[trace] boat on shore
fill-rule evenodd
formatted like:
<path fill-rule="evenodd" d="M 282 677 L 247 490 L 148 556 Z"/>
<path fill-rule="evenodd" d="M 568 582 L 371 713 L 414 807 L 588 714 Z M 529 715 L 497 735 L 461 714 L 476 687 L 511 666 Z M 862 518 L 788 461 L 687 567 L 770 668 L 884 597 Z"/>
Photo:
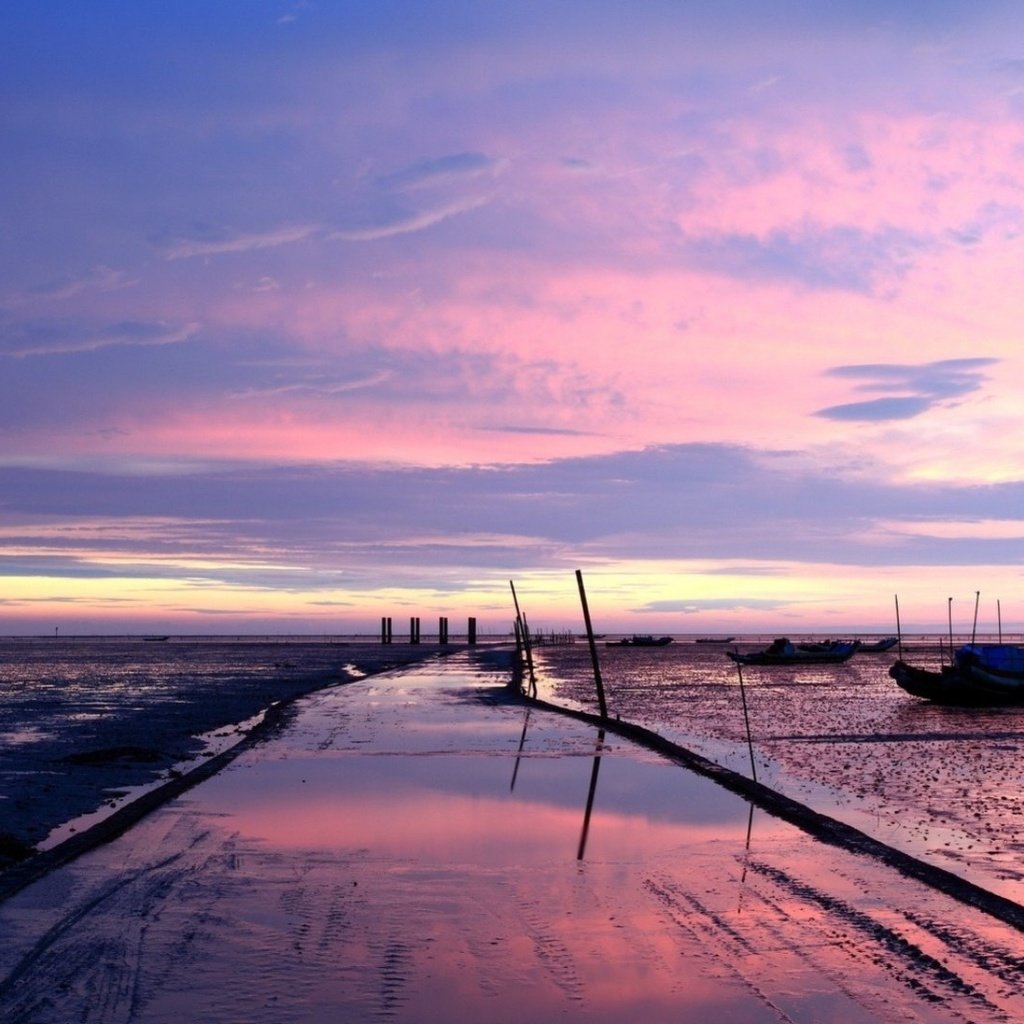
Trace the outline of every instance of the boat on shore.
<path fill-rule="evenodd" d="M 605 646 L 646 647 L 657 647 L 666 646 L 672 643 L 672 637 L 668 636 L 655 637 L 652 635 L 642 635 L 634 634 L 633 636 L 614 641 L 608 641 Z"/>
<path fill-rule="evenodd" d="M 735 636 L 728 636 L 726 637 L 701 637 L 695 638 L 694 642 L 701 644 L 723 644 L 735 642 Z"/>
<path fill-rule="evenodd" d="M 898 660 L 889 668 L 889 674 L 899 687 L 909 694 L 934 703 L 951 706 L 972 707 L 991 705 L 993 701 L 987 694 L 971 684 L 954 666 L 944 666 L 938 671 L 913 666 L 902 660 Z"/>
<path fill-rule="evenodd" d="M 952 664 L 942 666 L 938 671 L 919 668 L 899 660 L 890 667 L 889 674 L 900 688 L 913 695 L 932 702 L 954 706 L 972 707 L 1024 705 L 1024 648 L 1015 645 L 970 643 L 958 648 L 954 653 Z"/>
<path fill-rule="evenodd" d="M 859 649 L 859 641 L 830 642 L 826 645 L 811 645 L 809 650 L 794 644 L 786 637 L 775 639 L 765 650 L 741 654 L 735 651 L 725 652 L 728 657 L 738 664 L 764 666 L 814 664 L 835 664 L 845 662 Z"/>

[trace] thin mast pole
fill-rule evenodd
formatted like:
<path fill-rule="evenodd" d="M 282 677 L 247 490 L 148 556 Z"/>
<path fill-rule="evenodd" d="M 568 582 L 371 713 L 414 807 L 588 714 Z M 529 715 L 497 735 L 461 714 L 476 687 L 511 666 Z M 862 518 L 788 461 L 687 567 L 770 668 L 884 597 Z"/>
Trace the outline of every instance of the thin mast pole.
<path fill-rule="evenodd" d="M 902 642 L 899 607 L 898 598 L 898 594 L 894 594 L 897 630 L 898 650 L 898 657 L 902 662 Z"/>

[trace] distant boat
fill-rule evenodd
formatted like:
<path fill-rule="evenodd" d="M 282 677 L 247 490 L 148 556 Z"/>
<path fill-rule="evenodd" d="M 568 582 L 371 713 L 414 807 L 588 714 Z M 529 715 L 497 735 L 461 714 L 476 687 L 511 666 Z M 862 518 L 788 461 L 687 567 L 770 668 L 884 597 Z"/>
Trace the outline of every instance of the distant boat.
<path fill-rule="evenodd" d="M 729 658 L 741 665 L 756 665 L 761 666 L 815 664 L 833 664 L 845 662 L 859 649 L 859 641 L 832 642 L 817 649 L 805 650 L 783 637 L 775 640 L 765 650 L 743 654 L 733 651 L 725 652 Z"/>
<path fill-rule="evenodd" d="M 862 642 L 857 653 L 879 653 L 887 651 L 896 646 L 898 642 L 898 636 L 889 636 L 872 643 L 866 643 Z"/>
<path fill-rule="evenodd" d="M 615 641 L 607 641 L 606 646 L 650 647 L 655 647 L 666 646 L 672 643 L 673 639 L 669 636 L 655 637 L 652 635 L 641 635 L 635 634 L 629 638 L 625 638 Z"/>
<path fill-rule="evenodd" d="M 847 641 L 828 640 L 824 641 L 799 643 L 797 646 L 800 651 L 809 652 L 821 652 L 834 650 L 836 647 L 852 643 L 854 641 Z"/>
<path fill-rule="evenodd" d="M 161 636 L 148 636 L 142 639 L 146 642 L 164 642 L 169 641 L 170 637 L 166 635 Z"/>
<path fill-rule="evenodd" d="M 722 644 L 734 642 L 736 637 L 732 636 L 729 636 L 727 637 L 701 637 L 695 638 L 694 642 L 704 644 Z"/>

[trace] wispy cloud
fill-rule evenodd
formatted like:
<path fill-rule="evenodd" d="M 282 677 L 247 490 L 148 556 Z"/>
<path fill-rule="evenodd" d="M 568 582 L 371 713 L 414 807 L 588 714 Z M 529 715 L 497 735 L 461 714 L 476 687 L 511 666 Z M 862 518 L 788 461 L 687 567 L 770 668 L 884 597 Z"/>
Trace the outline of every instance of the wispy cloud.
<path fill-rule="evenodd" d="M 125 272 L 103 265 L 99 265 L 88 271 L 43 284 L 19 294 L 7 296 L 0 303 L 8 307 L 14 307 L 41 301 L 51 302 L 68 300 L 87 292 L 111 292 L 136 285 L 138 282 Z"/>
<path fill-rule="evenodd" d="M 262 387 L 255 387 L 233 393 L 230 397 L 237 399 L 249 399 L 294 394 L 320 395 L 326 397 L 371 389 L 387 382 L 394 375 L 392 370 L 382 370 L 357 378 L 330 381 L 322 379 L 297 381 Z"/>
<path fill-rule="evenodd" d="M 200 324 L 170 325 L 163 323 L 128 322 L 100 327 L 71 324 L 52 324 L 30 325 L 22 329 L 20 338 L 12 339 L 5 347 L 0 342 L 0 353 L 15 358 L 22 358 L 92 352 L 115 346 L 128 347 L 150 347 L 172 345 L 188 341 L 198 332 Z"/>
<path fill-rule="evenodd" d="M 869 233 L 857 227 L 839 225 L 797 230 L 775 230 L 764 236 L 737 234 L 685 239 L 684 251 L 696 265 L 719 274 L 743 280 L 791 280 L 813 289 L 840 290 L 871 294 L 906 272 L 922 242 L 905 232 L 893 229 Z"/>
<path fill-rule="evenodd" d="M 269 249 L 302 241 L 316 234 L 321 229 L 316 225 L 292 225 L 261 232 L 244 233 L 214 238 L 180 238 L 161 246 L 168 261 L 214 255 L 237 253 Z"/>
<path fill-rule="evenodd" d="M 828 419 L 850 421 L 882 421 L 908 419 L 920 415 L 937 406 L 979 390 L 987 379 L 982 370 L 999 362 L 995 358 L 978 357 L 943 360 L 921 364 L 872 364 L 839 366 L 826 370 L 826 375 L 861 382 L 855 386 L 855 390 L 867 392 L 882 392 L 882 396 L 863 401 L 832 406 L 817 410 L 813 415 Z"/>
<path fill-rule="evenodd" d="M 402 191 L 416 189 L 448 182 L 463 180 L 495 172 L 500 166 L 500 162 L 481 153 L 473 152 L 465 152 L 422 161 L 395 172 L 380 176 L 377 180 L 380 185 L 391 190 Z"/>
<path fill-rule="evenodd" d="M 665 613 L 696 614 L 709 611 L 773 610 L 794 603 L 790 600 L 734 597 L 717 599 L 701 598 L 660 600 L 649 602 L 633 610 L 645 613 Z"/>
<path fill-rule="evenodd" d="M 361 228 L 344 229 L 333 232 L 327 237 L 331 239 L 346 241 L 371 241 L 418 232 L 424 230 L 451 218 L 484 206 L 491 200 L 487 195 L 459 199 L 437 207 L 409 213 L 382 223 Z"/>

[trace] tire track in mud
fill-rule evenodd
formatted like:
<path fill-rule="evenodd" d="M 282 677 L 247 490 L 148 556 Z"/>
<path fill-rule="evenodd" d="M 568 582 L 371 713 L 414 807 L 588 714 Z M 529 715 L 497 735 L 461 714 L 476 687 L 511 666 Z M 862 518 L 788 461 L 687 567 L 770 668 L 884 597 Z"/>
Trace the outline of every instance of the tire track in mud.
<path fill-rule="evenodd" d="M 155 879 L 148 892 L 167 891 L 174 883 L 173 877 L 184 872 L 169 870 L 183 859 L 186 852 L 178 852 L 152 865 L 118 877 L 51 926 L 0 983 L 0 1006 L 9 1024 L 29 1024 L 43 1018 L 39 1015 L 53 1006 L 52 992 L 70 990 L 75 979 L 85 978 L 85 988 L 90 994 L 89 1009 L 83 1021 L 129 1019 L 137 1000 L 136 978 L 142 940 L 143 923 L 133 916 L 124 915 L 128 934 L 122 928 L 116 936 L 87 933 L 79 939 L 75 930 L 84 921 L 126 894 L 146 876 Z M 135 957 L 129 955 L 129 944 L 135 949 Z M 142 897 L 142 903 L 149 903 L 150 897 Z"/>
<path fill-rule="evenodd" d="M 756 963 L 759 950 L 721 915 L 710 908 L 694 895 L 682 889 L 668 879 L 645 879 L 642 886 L 662 907 L 676 927 L 686 934 L 720 978 L 731 980 L 748 992 L 783 1024 L 797 1024 L 784 1010 L 743 966 L 748 963 Z"/>
<path fill-rule="evenodd" d="M 585 1001 L 585 989 L 577 971 L 575 959 L 570 949 L 559 937 L 552 925 L 546 907 L 538 901 L 517 895 L 515 905 L 526 927 L 526 931 L 535 951 L 537 962 L 545 971 L 550 980 L 562 991 L 570 1002 L 582 1006 Z"/>
<path fill-rule="evenodd" d="M 976 1010 L 984 1010 L 988 1020 L 1012 1022 L 1016 1019 L 995 1003 L 981 990 L 905 935 L 854 906 L 842 898 L 823 891 L 781 869 L 753 859 L 747 866 L 750 871 L 768 880 L 789 897 L 819 908 L 829 918 L 853 930 L 851 948 L 863 950 L 857 940 L 867 940 L 877 952 L 868 954 L 869 959 L 924 999 L 954 1009 L 956 1002 L 963 1001 Z"/>
<path fill-rule="evenodd" d="M 1024 999 L 1024 956 L 961 928 L 954 928 L 912 911 L 904 911 L 905 916 L 910 922 L 948 947 L 980 970 L 997 978 L 1009 987 L 1000 994 L 1006 996 L 1014 995 Z"/>

